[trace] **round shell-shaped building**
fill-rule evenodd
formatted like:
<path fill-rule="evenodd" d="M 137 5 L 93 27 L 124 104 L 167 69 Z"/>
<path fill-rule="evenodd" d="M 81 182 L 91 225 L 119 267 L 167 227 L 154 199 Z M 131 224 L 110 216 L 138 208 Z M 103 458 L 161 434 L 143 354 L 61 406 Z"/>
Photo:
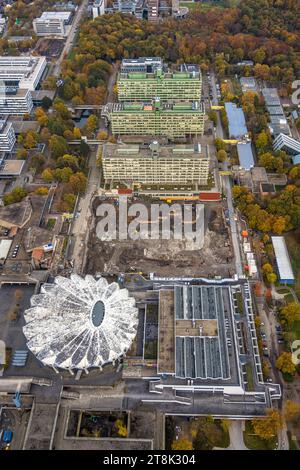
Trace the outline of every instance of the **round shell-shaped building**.
<path fill-rule="evenodd" d="M 45 365 L 65 369 L 85 369 L 102 366 L 119 358 L 129 349 L 136 335 L 138 320 L 138 310 L 135 306 L 135 300 L 129 296 L 127 289 L 120 289 L 118 284 L 114 282 L 110 284 L 103 278 L 96 279 L 89 275 L 83 278 L 73 273 L 69 278 L 57 276 L 53 284 L 43 284 L 40 294 L 31 297 L 31 307 L 24 312 L 26 324 L 23 328 L 29 350 Z"/>

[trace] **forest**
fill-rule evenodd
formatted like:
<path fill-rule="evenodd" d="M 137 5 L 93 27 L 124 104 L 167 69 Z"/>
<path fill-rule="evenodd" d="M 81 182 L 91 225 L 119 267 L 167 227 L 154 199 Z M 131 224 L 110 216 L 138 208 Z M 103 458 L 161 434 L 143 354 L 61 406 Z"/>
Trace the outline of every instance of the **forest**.
<path fill-rule="evenodd" d="M 113 14 L 104 16 L 85 22 L 81 28 L 77 45 L 63 64 L 62 74 L 65 81 L 60 91 L 60 96 L 77 104 L 85 102 L 99 104 L 105 100 L 107 81 L 111 71 L 111 64 L 123 58 L 145 56 L 160 56 L 168 62 L 178 63 L 187 62 L 200 64 L 205 71 L 210 65 L 214 65 L 220 78 L 228 74 L 237 73 L 249 74 L 253 71 L 246 67 L 238 67 L 237 63 L 246 59 L 254 61 L 254 73 L 257 78 L 282 83 L 281 93 L 286 94 L 290 92 L 291 83 L 300 75 L 300 12 L 298 0 L 242 0 L 237 7 L 222 9 L 217 7 L 207 10 L 195 9 L 189 13 L 186 19 L 178 21 L 170 18 L 156 24 L 137 19 L 130 15 Z"/>

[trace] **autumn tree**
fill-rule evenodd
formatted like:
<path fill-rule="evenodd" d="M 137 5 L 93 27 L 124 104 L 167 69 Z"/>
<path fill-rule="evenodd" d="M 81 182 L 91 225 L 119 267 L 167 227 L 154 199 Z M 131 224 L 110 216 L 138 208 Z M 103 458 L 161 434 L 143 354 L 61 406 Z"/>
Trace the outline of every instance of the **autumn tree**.
<path fill-rule="evenodd" d="M 28 131 L 25 135 L 23 144 L 25 149 L 30 149 L 35 148 L 38 142 L 38 136 L 36 132 L 32 131 Z"/>
<path fill-rule="evenodd" d="M 45 182 L 49 183 L 53 181 L 54 181 L 54 171 L 52 169 L 48 168 L 46 168 L 42 173 L 41 177 Z"/>
<path fill-rule="evenodd" d="M 300 321 L 300 306 L 298 303 L 294 302 L 290 302 L 290 303 L 282 308 L 280 312 L 280 320 L 283 324 L 289 326 L 287 327 L 291 327 L 296 321 Z"/>
<path fill-rule="evenodd" d="M 117 436 L 119 437 L 126 438 L 128 433 L 126 425 L 123 423 L 121 419 L 117 419 L 114 425 L 114 430 Z"/>
<path fill-rule="evenodd" d="M 217 158 L 219 162 L 224 162 L 227 158 L 227 152 L 225 150 L 221 149 L 217 152 Z"/>
<path fill-rule="evenodd" d="M 58 158 L 56 162 L 56 167 L 58 168 L 62 168 L 67 167 L 71 168 L 72 172 L 75 172 L 79 170 L 79 160 L 77 156 L 68 154 L 66 154 L 61 157 Z"/>
<path fill-rule="evenodd" d="M 260 438 L 265 440 L 269 440 L 277 436 L 278 431 L 282 428 L 282 421 L 281 416 L 278 410 L 272 409 L 268 409 L 266 413 L 266 417 L 259 419 L 253 419 L 252 424 L 254 431 Z"/>
<path fill-rule="evenodd" d="M 290 422 L 297 421 L 300 417 L 300 404 L 291 400 L 287 400 L 284 405 L 284 415 L 286 420 Z"/>
<path fill-rule="evenodd" d="M 193 450 L 193 447 L 192 442 L 185 438 L 181 438 L 183 439 L 180 439 L 173 441 L 172 446 L 171 445 L 172 450 Z"/>
<path fill-rule="evenodd" d="M 74 126 L 73 132 L 73 136 L 75 140 L 77 140 L 81 139 L 81 130 L 79 128 L 75 127 Z"/>
<path fill-rule="evenodd" d="M 267 133 L 264 131 L 263 131 L 259 133 L 255 141 L 255 144 L 259 152 L 263 152 L 268 146 L 269 142 L 269 138 Z"/>
<path fill-rule="evenodd" d="M 292 354 L 289 352 L 283 352 L 278 358 L 276 362 L 276 366 L 283 374 L 294 375 L 296 371 L 296 366 L 292 361 Z"/>
<path fill-rule="evenodd" d="M 86 188 L 87 182 L 87 177 L 81 172 L 77 172 L 71 176 L 69 180 L 69 184 L 73 192 L 76 193 L 83 194 Z"/>
<path fill-rule="evenodd" d="M 95 131 L 97 129 L 98 123 L 98 119 L 96 115 L 95 114 L 91 114 L 87 119 L 85 127 L 88 134 L 88 135 L 92 135 Z"/>
<path fill-rule="evenodd" d="M 55 159 L 68 153 L 68 146 L 66 140 L 66 139 L 61 136 L 56 135 L 52 135 L 49 140 L 49 146 L 52 155 Z"/>
<path fill-rule="evenodd" d="M 27 196 L 27 191 L 23 188 L 19 187 L 15 187 L 11 192 L 7 193 L 3 196 L 3 199 L 4 205 L 8 205 L 19 202 Z"/>
<path fill-rule="evenodd" d="M 36 193 L 34 194 L 41 195 L 47 195 L 49 191 L 50 190 L 46 187 L 41 186 L 37 188 L 36 188 L 34 192 Z"/>
<path fill-rule="evenodd" d="M 47 115 L 45 111 L 42 107 L 38 107 L 37 109 L 36 107 L 35 114 L 36 118 L 39 124 L 44 127 L 48 125 L 49 120 Z"/>
<path fill-rule="evenodd" d="M 97 135 L 97 139 L 100 140 L 105 140 L 108 138 L 108 134 L 107 131 L 103 130 L 101 130 Z"/>

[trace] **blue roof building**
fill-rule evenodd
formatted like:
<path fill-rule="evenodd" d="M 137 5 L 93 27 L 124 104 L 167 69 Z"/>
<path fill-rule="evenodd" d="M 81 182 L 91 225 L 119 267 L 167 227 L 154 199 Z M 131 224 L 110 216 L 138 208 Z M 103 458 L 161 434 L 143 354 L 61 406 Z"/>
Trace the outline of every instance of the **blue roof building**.
<path fill-rule="evenodd" d="M 249 170 L 255 166 L 254 158 L 253 154 L 251 141 L 247 141 L 249 142 L 242 142 L 237 144 L 237 150 L 239 159 L 240 167 L 245 170 Z"/>
<path fill-rule="evenodd" d="M 234 103 L 229 102 L 225 104 L 225 109 L 227 114 L 229 125 L 229 134 L 230 138 L 238 139 L 242 139 L 248 136 L 248 132 L 244 113 L 242 109 L 237 107 L 238 106 Z"/>

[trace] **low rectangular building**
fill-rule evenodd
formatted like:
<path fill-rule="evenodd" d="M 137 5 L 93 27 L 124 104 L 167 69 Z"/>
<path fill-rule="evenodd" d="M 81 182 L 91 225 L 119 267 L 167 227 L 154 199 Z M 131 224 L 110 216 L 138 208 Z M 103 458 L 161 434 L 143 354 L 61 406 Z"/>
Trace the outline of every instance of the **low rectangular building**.
<path fill-rule="evenodd" d="M 235 103 L 227 102 L 229 103 L 225 103 L 225 108 L 228 120 L 229 130 L 229 137 L 240 140 L 248 137 L 248 132 L 246 124 L 245 116 L 242 108 L 238 108 Z"/>
<path fill-rule="evenodd" d="M 273 236 L 272 239 L 273 246 L 276 259 L 277 269 L 279 277 L 280 283 L 285 284 L 294 284 L 295 280 L 291 264 L 290 259 L 285 240 L 283 236 Z"/>
<path fill-rule="evenodd" d="M 250 92 L 248 91 L 257 92 L 257 86 L 256 79 L 253 77 L 242 77 L 240 78 L 240 82 L 242 89 L 243 93 Z"/>
<path fill-rule="evenodd" d="M 255 165 L 253 153 L 252 149 L 252 145 L 251 141 L 249 142 L 242 142 L 237 144 L 237 149 L 240 167 L 241 168 L 245 170 L 251 170 Z"/>
<path fill-rule="evenodd" d="M 102 161 L 103 165 L 104 177 L 106 182 L 115 182 L 126 181 L 131 183 L 154 184 L 170 184 L 183 185 L 194 184 L 202 186 L 207 184 L 209 172 L 209 160 L 208 155 L 204 152 L 199 144 L 188 146 L 181 145 L 171 146 L 160 146 L 158 142 L 154 142 L 148 146 L 106 144 L 103 148 L 103 156 Z"/>
<path fill-rule="evenodd" d="M 7 179 L 14 178 L 18 176 L 22 173 L 23 168 L 25 164 L 25 160 L 13 159 L 6 159 L 8 160 L 3 160 L 0 165 L 0 179 Z"/>
<path fill-rule="evenodd" d="M 69 25 L 72 17 L 72 13 L 68 11 L 62 12 L 44 12 L 40 17 L 33 20 L 33 28 L 37 36 L 61 36 L 63 37 L 67 35 L 67 25 Z"/>

